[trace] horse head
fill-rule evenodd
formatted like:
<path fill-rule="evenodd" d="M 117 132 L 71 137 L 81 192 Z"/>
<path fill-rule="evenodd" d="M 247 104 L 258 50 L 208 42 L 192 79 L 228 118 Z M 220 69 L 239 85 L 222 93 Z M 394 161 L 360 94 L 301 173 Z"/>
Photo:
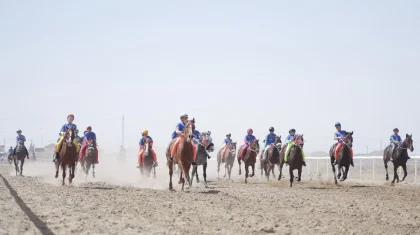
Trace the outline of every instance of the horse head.
<path fill-rule="evenodd" d="M 184 129 L 183 133 L 184 137 L 186 137 L 188 142 L 190 142 L 193 138 L 195 136 L 193 136 L 195 124 L 195 119 L 193 118 L 192 120 L 188 120 L 188 121 Z"/>
<path fill-rule="evenodd" d="M 304 141 L 303 134 L 297 134 L 295 135 L 295 139 L 294 141 L 295 145 L 299 146 L 301 148 L 305 147 L 304 146 Z"/>
<path fill-rule="evenodd" d="M 19 150 L 23 149 L 23 141 L 21 140 L 20 139 L 17 143 L 17 148 L 16 146 L 17 151 L 21 151 Z"/>
<path fill-rule="evenodd" d="M 406 134 L 406 138 L 403 143 L 403 147 L 407 148 L 408 149 L 412 152 L 414 151 L 413 143 L 412 134 L 410 135 Z"/>
<path fill-rule="evenodd" d="M 353 131 L 351 132 L 347 132 L 343 140 L 346 145 L 350 148 L 352 148 L 353 142 Z"/>
<path fill-rule="evenodd" d="M 259 151 L 259 139 L 256 139 L 252 141 L 250 145 L 250 148 L 256 152 L 257 154 Z"/>
<path fill-rule="evenodd" d="M 281 148 L 282 144 L 281 138 L 281 134 L 280 136 L 276 136 L 274 143 L 274 144 L 277 148 Z"/>
<path fill-rule="evenodd" d="M 234 151 L 236 151 L 237 142 L 232 142 L 231 145 L 231 149 Z"/>
<path fill-rule="evenodd" d="M 67 129 L 67 130 L 65 134 L 65 141 L 67 144 L 67 146 L 71 147 L 73 143 L 73 141 L 75 138 L 75 134 L 72 128 L 71 128 Z"/>

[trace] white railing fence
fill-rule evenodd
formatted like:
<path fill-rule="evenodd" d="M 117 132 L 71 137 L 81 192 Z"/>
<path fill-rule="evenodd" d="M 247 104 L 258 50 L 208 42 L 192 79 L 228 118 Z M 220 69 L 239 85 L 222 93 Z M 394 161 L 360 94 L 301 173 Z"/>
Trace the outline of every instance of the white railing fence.
<path fill-rule="evenodd" d="M 385 182 L 386 173 L 382 156 L 362 156 L 356 157 L 355 155 L 354 160 L 354 167 L 350 167 L 348 178 L 351 179 L 376 182 L 381 181 Z M 331 166 L 331 162 L 329 157 L 306 157 L 306 161 L 307 165 L 306 170 L 304 166 L 303 173 L 310 177 L 324 179 L 332 179 L 333 175 Z M 420 158 L 419 156 L 410 156 L 411 158 L 407 163 L 407 176 L 405 181 L 411 183 L 420 183 L 420 180 L 417 179 L 418 171 L 417 163 Z M 388 169 L 389 179 L 392 180 L 394 176 L 394 167 L 392 162 L 388 162 Z M 398 173 L 400 180 L 403 178 L 403 171 L 401 167 L 398 169 Z"/>

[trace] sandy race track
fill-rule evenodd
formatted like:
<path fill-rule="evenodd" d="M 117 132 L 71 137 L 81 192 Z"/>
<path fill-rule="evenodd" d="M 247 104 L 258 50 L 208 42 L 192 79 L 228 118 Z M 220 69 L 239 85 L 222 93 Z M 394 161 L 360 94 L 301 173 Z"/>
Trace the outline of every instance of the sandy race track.
<path fill-rule="evenodd" d="M 103 163 L 97 167 L 97 179 L 89 178 L 89 182 L 84 184 L 81 172 L 76 171 L 76 180 L 73 185 L 61 187 L 59 179 L 53 179 L 54 171 L 51 164 L 27 164 L 24 169 L 24 177 L 15 176 L 12 168 L 4 165 L 0 166 L 1 177 L 0 182 L 0 234 L 187 234 L 264 234 L 268 233 L 281 234 L 420 234 L 420 187 L 402 183 L 392 187 L 388 182 L 381 185 L 367 185 L 350 180 L 339 186 L 319 180 L 306 179 L 290 188 L 287 180 L 267 182 L 257 178 L 252 178 L 247 186 L 243 182 L 243 178 L 238 176 L 236 165 L 233 172 L 235 176 L 233 181 L 216 179 L 214 166 L 210 167 L 209 188 L 204 188 L 202 184 L 196 184 L 186 192 L 181 192 L 178 184 L 174 193 L 168 190 L 168 175 L 166 166 L 162 164 L 158 167 L 158 180 L 141 180 L 138 171 L 133 164 Z"/>

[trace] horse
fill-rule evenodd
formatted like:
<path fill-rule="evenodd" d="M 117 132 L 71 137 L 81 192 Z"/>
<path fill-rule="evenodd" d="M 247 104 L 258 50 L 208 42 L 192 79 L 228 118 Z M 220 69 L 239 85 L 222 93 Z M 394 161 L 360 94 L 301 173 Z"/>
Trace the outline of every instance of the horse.
<path fill-rule="evenodd" d="M 7 160 L 10 166 L 11 166 L 11 165 L 14 161 L 13 152 L 8 155 Z"/>
<path fill-rule="evenodd" d="M 87 179 L 87 177 L 89 173 L 90 168 L 92 165 L 92 175 L 94 179 L 95 177 L 95 165 L 94 163 L 96 159 L 96 152 L 98 151 L 97 148 L 96 140 L 92 140 L 87 143 L 87 145 L 88 145 L 85 151 L 85 153 L 82 160 L 79 161 L 83 171 L 85 175 L 85 182 Z"/>
<path fill-rule="evenodd" d="M 77 156 L 77 152 L 75 144 L 73 142 L 75 138 L 75 134 L 73 130 L 72 129 L 68 129 L 65 134 L 65 138 L 59 152 L 59 158 L 57 162 L 56 163 L 56 171 L 55 178 L 58 178 L 59 168 L 60 164 L 63 172 L 62 177 L 63 175 L 62 185 L 65 185 L 66 170 L 69 169 L 69 184 L 71 184 L 72 180 L 75 176 L 75 165 Z"/>
<path fill-rule="evenodd" d="M 185 180 L 187 183 L 189 188 L 190 184 L 190 178 L 189 171 L 191 167 L 194 155 L 194 147 L 192 143 L 193 139 L 193 126 L 195 122 L 194 118 L 188 121 L 183 131 L 179 137 L 180 141 L 175 155 L 173 159 L 171 159 L 171 151 L 175 142 L 176 142 L 177 138 L 172 140 L 170 142 L 166 152 L 167 162 L 167 166 L 168 164 L 170 178 L 169 187 L 170 190 L 173 190 L 172 180 L 174 164 L 178 164 L 179 171 L 180 173 L 180 177 L 179 184 L 182 184 L 182 191 L 184 191 Z"/>
<path fill-rule="evenodd" d="M 335 150 L 338 144 L 338 143 L 333 144 L 331 148 L 330 149 L 329 153 L 331 161 L 332 171 L 333 171 L 335 184 L 337 184 L 338 183 L 337 178 L 341 181 L 343 181 L 347 179 L 347 177 L 352 156 L 351 155 L 351 149 L 353 145 L 353 131 L 351 132 L 347 132 L 344 138 L 343 137 L 343 142 L 344 144 L 339 151 L 338 163 L 337 165 L 338 175 L 336 175 L 336 169 L 334 164 L 335 160 Z M 343 174 L 343 176 L 341 179 L 341 174 Z"/>
<path fill-rule="evenodd" d="M 149 139 L 147 139 L 145 143 L 145 146 L 141 158 L 142 156 L 142 163 L 139 168 L 140 168 L 140 172 L 143 178 L 144 178 L 145 175 L 148 178 L 150 178 L 150 175 L 153 168 L 154 172 L 154 173 L 153 177 L 156 178 L 155 168 L 153 155 L 152 151 L 149 151 L 150 146 L 149 143 Z"/>
<path fill-rule="evenodd" d="M 291 188 L 294 180 L 294 176 L 293 172 L 294 170 L 298 170 L 298 174 L 297 181 L 300 182 L 301 180 L 301 176 L 303 163 L 302 156 L 302 150 L 304 145 L 304 141 L 303 134 L 296 134 L 295 137 L 294 141 L 294 145 L 290 150 L 287 162 L 285 161 L 285 157 L 287 146 L 287 144 L 283 145 L 283 146 L 280 152 L 280 173 L 278 179 L 279 180 L 281 180 L 282 176 L 282 169 L 285 163 L 289 164 L 290 185 Z"/>
<path fill-rule="evenodd" d="M 254 139 L 256 140 L 252 141 L 243 156 L 244 156 L 242 160 L 241 155 L 242 154 L 240 154 L 244 146 L 244 145 L 241 146 L 238 152 L 239 176 L 240 174 L 241 176 L 241 160 L 244 161 L 245 169 L 245 183 L 247 183 L 247 178 L 249 177 L 253 177 L 255 174 L 255 168 L 256 158 L 259 152 L 259 139 Z M 249 166 L 253 167 L 252 168 L 252 173 L 253 174 L 249 175 Z"/>
<path fill-rule="evenodd" d="M 220 149 L 217 156 L 218 166 L 218 170 L 217 168 L 218 174 L 218 179 L 219 177 L 220 167 L 221 163 L 225 163 L 225 172 L 224 177 L 226 177 L 226 173 L 228 173 L 229 180 L 231 177 L 231 172 L 235 161 L 236 153 L 236 146 L 237 142 L 233 142 L 227 146 L 225 147 L 227 148 L 225 152 L 223 160 L 221 155 L 223 150 L 223 148 Z"/>
<path fill-rule="evenodd" d="M 17 144 L 16 150 L 14 158 L 13 157 L 16 173 L 16 177 L 19 173 L 21 177 L 23 174 L 23 167 L 25 160 L 25 155 L 27 159 L 29 159 L 29 155 L 28 157 L 25 150 L 25 148 L 22 141 L 19 141 Z M 18 162 L 20 162 L 20 169 L 18 166 Z"/>
<path fill-rule="evenodd" d="M 268 181 L 269 180 L 270 172 L 274 175 L 272 176 L 275 177 L 274 170 L 274 166 L 280 164 L 280 153 L 282 146 L 281 136 L 276 136 L 274 144 L 273 144 L 267 149 L 267 153 L 266 154 L 267 158 L 265 160 L 263 156 L 265 154 L 262 150 L 261 157 L 261 169 L 264 169 L 267 180 Z"/>
<path fill-rule="evenodd" d="M 384 163 L 386 171 L 386 178 L 387 182 L 389 180 L 388 173 L 388 168 L 387 164 L 390 160 L 389 156 L 391 156 L 392 154 L 394 169 L 394 178 L 392 182 L 392 184 L 394 184 L 396 179 L 398 184 L 400 180 L 397 172 L 398 167 L 402 167 L 404 171 L 404 176 L 402 180 L 403 182 L 407 175 L 406 164 L 406 163 L 408 159 L 408 154 L 407 149 L 408 149 L 412 152 L 414 151 L 412 135 L 410 135 L 406 134 L 406 137 L 404 141 L 391 152 L 391 145 L 387 146 L 384 151 L 383 158 Z"/>
<path fill-rule="evenodd" d="M 196 165 L 193 166 L 190 184 L 192 186 L 194 175 L 196 175 L 197 184 L 199 181 L 197 169 L 200 164 L 203 168 L 203 172 L 204 184 L 207 189 L 208 185 L 206 177 L 207 175 L 206 172 L 207 166 L 208 152 L 206 151 L 211 151 L 212 147 L 214 147 L 214 145 L 212 142 L 205 133 L 201 133 L 200 135 L 200 139 L 198 141 L 196 145 L 197 149 Z"/>

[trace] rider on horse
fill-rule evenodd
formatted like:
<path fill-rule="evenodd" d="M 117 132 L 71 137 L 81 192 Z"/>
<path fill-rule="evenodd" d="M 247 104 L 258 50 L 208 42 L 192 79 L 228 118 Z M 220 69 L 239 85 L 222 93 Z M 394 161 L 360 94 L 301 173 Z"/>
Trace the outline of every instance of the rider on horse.
<path fill-rule="evenodd" d="M 58 159 L 59 157 L 59 152 L 62 145 L 64 141 L 66 133 L 68 129 L 77 130 L 77 126 L 74 124 L 73 123 L 74 119 L 74 115 L 73 114 L 69 114 L 67 117 L 67 119 L 68 123 L 64 124 L 60 130 L 60 137 L 57 144 L 55 146 L 55 157 L 54 161 Z M 73 142 L 76 148 L 76 151 L 79 152 L 80 150 L 80 146 L 77 140 L 75 138 Z"/>
<path fill-rule="evenodd" d="M 346 131 L 341 129 L 341 124 L 340 122 L 336 122 L 335 125 L 337 131 L 335 134 L 334 140 L 336 140 L 338 141 L 338 145 L 336 146 L 334 154 L 335 158 L 335 160 L 334 165 L 338 164 L 338 160 L 339 156 L 338 156 L 340 148 L 345 144 L 343 140 L 343 139 L 347 133 Z M 353 157 L 353 150 L 354 149 L 350 148 L 351 160 L 351 164 L 354 168 Z"/>
<path fill-rule="evenodd" d="M 177 139 L 174 144 L 171 152 L 171 156 L 170 159 L 173 160 L 173 158 L 176 154 L 180 139 L 182 138 L 186 138 L 182 135 L 181 135 L 188 121 L 188 114 L 184 113 L 183 112 L 180 116 L 180 118 L 181 122 L 177 123 L 175 131 L 172 134 L 172 139 L 178 138 Z M 192 165 L 196 165 L 195 160 L 196 162 L 196 156 L 197 150 L 194 141 L 192 141 L 193 149 L 194 153 Z"/>
<path fill-rule="evenodd" d="M 81 148 L 81 150 L 79 154 L 79 159 L 81 160 L 84 158 L 85 152 L 87 148 L 90 141 L 96 141 L 96 135 L 93 131 L 92 133 L 92 127 L 90 126 L 88 126 L 85 132 L 83 139 L 83 144 Z M 98 149 L 96 152 L 96 159 L 94 163 L 94 164 L 98 164 L 99 163 L 98 158 Z"/>
<path fill-rule="evenodd" d="M 243 147 L 241 154 L 241 158 L 244 158 L 247 150 L 250 144 L 255 140 L 256 140 L 256 138 L 253 134 L 253 131 L 250 127 L 247 131 L 247 134 L 244 139 L 245 145 Z"/>
<path fill-rule="evenodd" d="M 17 143 L 21 142 L 26 154 L 26 156 L 30 157 L 29 156 L 29 154 L 27 149 L 25 145 L 24 144 L 26 140 L 25 136 L 21 134 L 23 132 L 20 130 L 18 130 L 17 133 L 18 134 L 16 138 L 16 144 L 19 144 Z M 16 149 L 17 145 L 16 146 L 13 150 L 13 156 L 17 155 L 16 154 Z"/>
<path fill-rule="evenodd" d="M 11 146 L 8 151 L 8 156 L 14 155 L 13 154 L 14 150 L 12 146 Z"/>
<path fill-rule="evenodd" d="M 265 147 L 262 155 L 263 159 L 266 159 L 268 150 L 270 147 L 274 145 L 277 136 L 278 135 L 274 134 L 274 127 L 270 127 L 269 129 L 269 133 L 266 137 L 265 142 Z"/>
<path fill-rule="evenodd" d="M 295 145 L 295 139 L 296 131 L 295 129 L 291 129 L 290 131 L 289 129 L 289 134 L 286 138 L 286 142 L 287 146 L 285 154 L 285 159 L 284 159 L 287 164 L 288 157 L 291 150 Z M 305 157 L 305 155 L 303 149 L 301 149 L 302 160 L 303 162 L 303 166 L 306 166 Z"/>
<path fill-rule="evenodd" d="M 393 161 L 393 159 L 392 157 L 397 147 L 402 143 L 402 139 L 401 138 L 398 134 L 399 133 L 399 129 L 398 128 L 394 128 L 393 130 L 394 134 L 390 136 L 390 145 L 391 147 L 390 152 L 391 156 L 390 157 L 390 161 Z M 410 159 L 410 157 L 407 158 Z"/>
<path fill-rule="evenodd" d="M 230 148 L 230 147 L 232 143 L 233 142 L 231 138 L 231 134 L 230 133 L 226 135 L 226 139 L 224 141 L 225 146 L 224 146 L 222 151 L 221 154 L 221 160 L 224 160 L 224 156 L 227 149 Z"/>
<path fill-rule="evenodd" d="M 152 149 L 153 143 L 153 139 L 148 135 L 148 131 L 149 130 L 145 129 L 141 132 L 142 136 L 142 137 L 139 142 L 139 146 L 140 150 L 138 158 L 138 162 L 139 166 L 140 167 L 143 161 L 143 153 L 145 148 L 146 143 L 149 143 L 149 151 L 151 151 L 153 156 L 154 165 L 157 166 L 158 166 L 158 164 L 156 154 L 153 148 Z"/>

